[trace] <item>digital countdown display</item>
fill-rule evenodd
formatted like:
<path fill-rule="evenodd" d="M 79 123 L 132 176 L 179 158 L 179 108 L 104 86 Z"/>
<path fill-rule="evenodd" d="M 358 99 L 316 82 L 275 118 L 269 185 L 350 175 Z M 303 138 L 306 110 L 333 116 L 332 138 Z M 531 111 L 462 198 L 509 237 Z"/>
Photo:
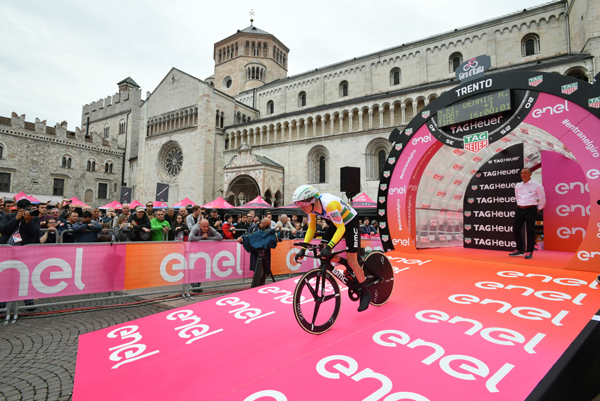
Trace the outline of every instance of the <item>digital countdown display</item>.
<path fill-rule="evenodd" d="M 490 93 L 483 96 L 468 100 L 437 111 L 437 124 L 439 128 L 475 119 L 492 115 L 511 110 L 511 89 L 506 89 L 499 91 Z"/>

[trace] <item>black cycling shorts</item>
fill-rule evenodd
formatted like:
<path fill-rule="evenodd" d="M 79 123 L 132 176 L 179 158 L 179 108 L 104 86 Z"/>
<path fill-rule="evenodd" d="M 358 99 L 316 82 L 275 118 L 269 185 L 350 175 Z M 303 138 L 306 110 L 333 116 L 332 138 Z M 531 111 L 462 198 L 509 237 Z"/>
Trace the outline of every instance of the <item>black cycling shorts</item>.
<path fill-rule="evenodd" d="M 346 224 L 345 227 L 346 230 L 344 234 L 344 238 L 346 242 L 346 253 L 357 253 L 361 247 L 361 240 L 359 228 L 359 220 L 357 216 L 356 216 Z M 327 220 L 329 226 L 322 238 L 325 240 L 330 241 L 333 237 L 338 228 L 329 220 Z"/>

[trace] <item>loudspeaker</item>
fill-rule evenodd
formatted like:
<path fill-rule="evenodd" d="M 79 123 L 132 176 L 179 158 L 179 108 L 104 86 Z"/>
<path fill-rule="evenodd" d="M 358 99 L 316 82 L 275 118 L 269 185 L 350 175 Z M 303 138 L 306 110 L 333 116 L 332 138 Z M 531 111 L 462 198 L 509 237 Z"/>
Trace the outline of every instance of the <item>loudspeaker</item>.
<path fill-rule="evenodd" d="M 342 167 L 340 170 L 340 191 L 351 195 L 347 196 L 352 197 L 359 193 L 361 189 L 360 180 L 360 167 Z"/>

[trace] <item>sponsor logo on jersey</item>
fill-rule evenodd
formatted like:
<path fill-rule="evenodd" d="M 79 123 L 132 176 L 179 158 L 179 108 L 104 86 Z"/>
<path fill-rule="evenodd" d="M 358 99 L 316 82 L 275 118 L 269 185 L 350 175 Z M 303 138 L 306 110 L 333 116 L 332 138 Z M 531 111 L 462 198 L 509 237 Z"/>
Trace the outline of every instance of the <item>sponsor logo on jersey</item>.
<path fill-rule="evenodd" d="M 540 75 L 529 79 L 528 82 L 529 86 L 537 87 L 537 86 L 543 82 L 543 77 L 544 76 Z"/>
<path fill-rule="evenodd" d="M 339 224 L 343 222 L 342 217 L 339 211 L 333 211 L 335 212 L 331 212 L 329 215 L 334 223 L 338 223 Z"/>
<path fill-rule="evenodd" d="M 600 108 L 600 97 L 598 97 L 594 98 L 588 99 L 588 106 L 592 108 Z"/>
<path fill-rule="evenodd" d="M 488 138 L 488 131 L 483 132 L 464 136 L 464 149 L 468 150 L 472 152 L 476 153 L 488 146 L 489 143 Z"/>
<path fill-rule="evenodd" d="M 578 88 L 578 83 L 576 82 L 573 83 L 561 86 L 561 93 L 569 95 L 576 91 Z"/>

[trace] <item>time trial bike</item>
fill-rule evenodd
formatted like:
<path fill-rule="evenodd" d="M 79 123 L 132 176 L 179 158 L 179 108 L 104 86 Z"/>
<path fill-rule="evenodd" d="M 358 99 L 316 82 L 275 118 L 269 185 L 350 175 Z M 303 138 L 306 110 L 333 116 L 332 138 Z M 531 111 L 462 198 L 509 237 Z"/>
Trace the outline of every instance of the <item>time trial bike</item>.
<path fill-rule="evenodd" d="M 346 285 L 350 300 L 355 301 L 360 300 L 361 290 L 355 274 L 346 259 L 340 257 L 339 263 L 345 267 L 345 271 L 338 270 L 331 264 L 331 258 L 346 251 L 333 252 L 329 257 L 318 257 L 322 245 L 307 243 L 295 243 L 294 246 L 303 246 L 307 251 L 305 256 L 320 260 L 320 267 L 310 270 L 301 277 L 296 286 L 293 299 L 294 311 L 296 319 L 302 329 L 311 334 L 321 334 L 329 330 L 337 320 L 341 305 L 341 292 L 337 279 Z M 382 252 L 371 252 L 366 259 L 359 258 L 359 262 L 363 269 L 366 279 L 367 286 L 373 297 L 370 304 L 376 306 L 380 306 L 386 303 L 392 294 L 394 286 L 394 272 L 389 260 Z"/>

